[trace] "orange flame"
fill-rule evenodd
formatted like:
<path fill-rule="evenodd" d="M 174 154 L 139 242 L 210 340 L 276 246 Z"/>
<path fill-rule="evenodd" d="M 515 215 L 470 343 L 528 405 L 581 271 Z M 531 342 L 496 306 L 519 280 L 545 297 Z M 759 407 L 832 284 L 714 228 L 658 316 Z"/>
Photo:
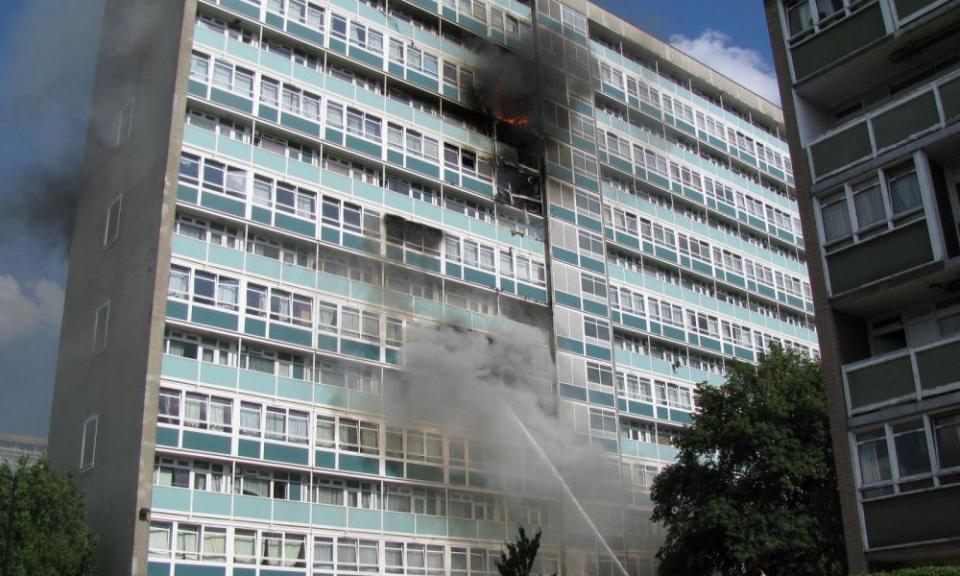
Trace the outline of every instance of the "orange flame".
<path fill-rule="evenodd" d="M 529 118 L 525 116 L 504 116 L 499 119 L 508 124 L 515 126 L 527 126 L 529 123 Z"/>

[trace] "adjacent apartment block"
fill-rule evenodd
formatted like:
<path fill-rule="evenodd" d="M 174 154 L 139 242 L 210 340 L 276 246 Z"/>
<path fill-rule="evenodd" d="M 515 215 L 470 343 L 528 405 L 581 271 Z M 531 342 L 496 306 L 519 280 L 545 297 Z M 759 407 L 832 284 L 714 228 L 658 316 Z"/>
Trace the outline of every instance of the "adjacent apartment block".
<path fill-rule="evenodd" d="M 44 456 L 46 452 L 46 439 L 29 436 L 10 434 L 0 434 L 0 465 L 4 464 L 12 468 L 18 467 L 20 460 L 26 458 L 27 464 L 32 464 Z"/>
<path fill-rule="evenodd" d="M 58 467 L 76 469 L 99 540 L 101 574 L 276 576 L 282 574 L 492 574 L 500 546 L 522 525 L 545 528 L 542 573 L 613 573 L 616 566 L 594 539 L 567 537 L 562 507 L 519 489 L 496 455 L 530 447 L 497 445 L 393 411 L 409 327 L 441 322 L 484 333 L 504 317 L 543 329 L 556 373 L 540 391 L 561 428 L 603 453 L 633 497 L 626 505 L 597 511 L 596 521 L 630 574 L 652 575 L 659 533 L 648 521 L 650 480 L 676 457 L 672 442 L 691 420 L 696 383 L 722 384 L 725 366 L 734 359 L 752 362 L 773 344 L 818 354 L 793 175 L 779 108 L 612 15 L 584 1 L 437 0 L 108 0 L 71 262 L 51 431 L 50 459 Z"/>
<path fill-rule="evenodd" d="M 848 554 L 852 571 L 906 564 L 957 562 L 960 556 L 960 409 L 960 237 L 960 154 L 960 2 L 939 0 L 767 0 L 766 8 L 787 120 L 812 279 L 840 481 Z"/>

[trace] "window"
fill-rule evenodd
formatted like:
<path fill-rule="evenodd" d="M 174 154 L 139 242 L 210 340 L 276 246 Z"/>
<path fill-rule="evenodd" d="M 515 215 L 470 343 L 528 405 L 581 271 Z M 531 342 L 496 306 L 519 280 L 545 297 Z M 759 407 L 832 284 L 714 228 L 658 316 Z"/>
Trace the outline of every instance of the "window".
<path fill-rule="evenodd" d="M 837 243 L 852 236 L 852 241 L 858 242 L 923 217 L 921 189 L 913 160 L 881 170 L 877 175 L 864 179 L 819 200 L 820 212 L 820 224 L 826 244 Z"/>
<path fill-rule="evenodd" d="M 308 413 L 280 407 L 267 407 L 265 413 L 265 438 L 299 444 L 308 444 L 309 417 Z"/>
<path fill-rule="evenodd" d="M 295 534 L 264 532 L 261 537 L 261 564 L 268 566 L 281 566 L 302 568 L 306 566 L 306 536 Z"/>
<path fill-rule="evenodd" d="M 289 0 L 289 6 L 290 12 L 288 17 L 314 30 L 322 32 L 324 27 L 324 9 L 317 5 L 301 0 Z"/>
<path fill-rule="evenodd" d="M 108 208 L 106 219 L 103 244 L 105 247 L 111 245 L 118 238 L 122 195 L 118 195 Z"/>
<path fill-rule="evenodd" d="M 602 257 L 604 253 L 603 241 L 601 236 L 578 228 L 578 244 L 581 251 L 590 254 Z"/>
<path fill-rule="evenodd" d="M 444 202 L 444 207 L 451 211 L 463 214 L 469 217 L 489 222 L 493 220 L 493 211 L 491 207 L 480 203 L 470 199 L 463 198 L 453 194 L 448 193 L 443 196 Z"/>
<path fill-rule="evenodd" d="M 381 140 L 381 120 L 380 118 L 354 108 L 348 107 L 346 110 L 346 129 L 348 133 L 357 136 L 379 143 Z"/>
<path fill-rule="evenodd" d="M 232 400 L 225 398 L 219 398 L 197 393 L 187 392 L 184 401 L 183 420 L 184 426 L 227 433 L 231 433 L 232 413 Z"/>
<path fill-rule="evenodd" d="M 341 450 L 371 454 L 379 454 L 379 428 L 377 424 L 364 422 L 351 419 L 341 418 L 339 424 L 339 446 Z"/>
<path fill-rule="evenodd" d="M 631 420 L 623 420 L 621 423 L 621 432 L 624 437 L 631 440 L 647 443 L 656 443 L 656 430 L 653 424 Z"/>
<path fill-rule="evenodd" d="M 255 564 L 256 560 L 256 532 L 251 530 L 234 529 L 234 562 L 238 564 Z"/>
<path fill-rule="evenodd" d="M 256 437 L 260 437 L 262 428 L 261 414 L 262 409 L 260 405 L 247 402 L 241 403 L 239 428 L 240 427 L 240 435 Z"/>
<path fill-rule="evenodd" d="M 462 261 L 465 265 L 486 270 L 491 272 L 495 271 L 495 251 L 493 247 L 479 243 L 470 239 L 463 239 L 462 244 Z M 447 246 L 449 247 L 451 241 L 455 242 L 458 240 L 454 237 L 447 237 Z"/>
<path fill-rule="evenodd" d="M 179 391 L 167 389 L 161 389 L 159 393 L 158 423 L 175 425 L 179 425 L 180 421 L 180 401 L 181 397 Z"/>
<path fill-rule="evenodd" d="M 652 403 L 653 401 L 652 384 L 650 379 L 629 373 L 625 373 L 618 371 L 616 375 L 617 383 L 617 390 L 619 394 L 627 398 Z"/>
<path fill-rule="evenodd" d="M 912 162 L 908 162 L 886 171 L 887 187 L 889 191 L 891 206 L 894 216 L 900 215 L 921 207 L 921 202 L 920 188 L 916 170 Z"/>
<path fill-rule="evenodd" d="M 934 417 L 932 422 L 939 466 L 941 470 L 960 467 L 960 413 L 955 413 Z"/>
<path fill-rule="evenodd" d="M 679 306 L 660 300 L 649 298 L 650 319 L 683 329 L 683 309 Z"/>
<path fill-rule="evenodd" d="M 825 242 L 830 243 L 850 235 L 852 231 L 845 197 L 842 192 L 823 199 L 820 204 L 822 226 L 824 233 Z"/>
<path fill-rule="evenodd" d="M 853 199 L 858 225 L 858 227 L 861 231 L 874 225 L 882 221 L 885 217 L 885 210 L 883 204 L 883 199 L 878 179 L 874 178 L 869 180 L 857 183 L 853 185 Z"/>
<path fill-rule="evenodd" d="M 907 422 L 893 425 L 892 430 L 899 471 L 899 475 L 901 478 L 929 473 L 931 469 L 930 460 L 927 445 L 924 423 L 921 418 Z"/>
<path fill-rule="evenodd" d="M 356 308 L 343 306 L 341 310 L 341 334 L 347 337 L 366 340 L 375 342 L 379 342 L 380 338 L 380 318 L 378 313 L 366 311 L 362 311 Z"/>
<path fill-rule="evenodd" d="M 604 344 L 608 343 L 610 335 L 609 328 L 609 324 L 605 321 L 589 317 L 584 317 L 584 333 L 585 337 L 600 341 Z"/>
<path fill-rule="evenodd" d="M 203 186 L 205 190 L 242 199 L 246 197 L 247 174 L 246 170 L 203 158 Z M 185 168 L 182 161 L 181 169 Z M 183 169 L 180 174 L 183 176 Z"/>
<path fill-rule="evenodd" d="M 95 461 L 95 457 L 98 427 L 98 416 L 95 415 L 87 418 L 84 422 L 82 432 L 81 455 L 79 468 L 81 472 L 93 468 Z"/>
<path fill-rule="evenodd" d="M 892 476 L 888 449 L 884 429 L 857 434 L 856 438 L 860 475 L 861 486 L 867 487 L 891 480 Z"/>
<path fill-rule="evenodd" d="M 294 86 L 283 84 L 281 104 L 282 108 L 285 112 L 297 114 L 319 123 L 321 119 L 321 100 L 320 96 L 303 91 Z M 271 92 L 266 96 L 271 100 L 273 96 Z M 272 85 L 268 91 L 273 91 Z M 264 99 L 263 94 L 260 99 Z"/>
<path fill-rule="evenodd" d="M 95 318 L 93 334 L 93 352 L 97 353 L 105 349 L 107 344 L 110 309 L 110 300 L 105 300 L 97 309 L 95 313 Z"/>
<path fill-rule="evenodd" d="M 188 271 L 193 278 L 192 287 L 192 300 L 196 303 L 237 311 L 239 303 L 239 280 L 222 275 L 195 270 Z M 181 294 L 183 275 L 188 269 L 171 266 L 170 295 Z"/>
<path fill-rule="evenodd" d="M 616 417 L 614 412 L 594 408 L 590 408 L 589 414 L 590 424 L 590 428 L 594 431 L 603 433 L 604 436 L 611 435 L 615 435 L 617 431 L 617 426 Z"/>
<path fill-rule="evenodd" d="M 602 277 L 591 274 L 585 272 L 581 272 L 581 288 L 582 292 L 599 298 L 607 298 L 607 289 L 605 281 Z"/>
<path fill-rule="evenodd" d="M 350 22 L 350 35 L 349 40 L 351 44 L 374 53 L 379 54 L 383 54 L 383 37 L 381 33 L 356 22 Z"/>
<path fill-rule="evenodd" d="M 205 83 L 209 81 L 210 56 L 196 52 L 192 52 L 191 56 L 190 71 L 190 78 Z"/>
<path fill-rule="evenodd" d="M 593 362 L 587 362 L 586 365 L 587 380 L 589 383 L 606 387 L 613 387 L 613 374 L 610 367 Z"/>
<path fill-rule="evenodd" d="M 310 327 L 312 323 L 312 298 L 270 288 L 270 320 Z M 251 303 L 248 288 L 248 309 Z M 254 300 L 258 299 L 254 295 Z"/>
<path fill-rule="evenodd" d="M 597 177 L 597 162 L 579 150 L 573 150 L 573 166 L 575 174 L 594 179 Z"/>
<path fill-rule="evenodd" d="M 170 554 L 171 536 L 172 524 L 163 522 L 150 522 L 149 543 L 148 548 L 150 558 L 169 558 Z"/>
<path fill-rule="evenodd" d="M 213 85 L 233 92 L 241 96 L 252 99 L 253 93 L 254 73 L 247 69 L 239 67 L 228 61 L 217 59 L 214 64 L 212 81 Z"/>
<path fill-rule="evenodd" d="M 662 405 L 689 411 L 692 410 L 692 395 L 690 389 L 684 386 L 660 381 L 655 381 L 655 388 L 657 403 Z"/>

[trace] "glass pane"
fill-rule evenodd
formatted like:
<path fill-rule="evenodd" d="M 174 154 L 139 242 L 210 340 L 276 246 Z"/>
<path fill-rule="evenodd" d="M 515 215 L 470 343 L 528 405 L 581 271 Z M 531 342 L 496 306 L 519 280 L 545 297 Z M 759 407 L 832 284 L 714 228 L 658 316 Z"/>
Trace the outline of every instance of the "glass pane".
<path fill-rule="evenodd" d="M 925 434 L 922 430 L 896 436 L 895 441 L 899 471 L 901 476 L 909 476 L 926 473 L 931 469 Z"/>
<path fill-rule="evenodd" d="M 871 187 L 856 193 L 854 197 L 854 201 L 858 223 L 861 230 L 885 219 L 885 211 L 882 197 L 879 186 L 875 182 Z"/>

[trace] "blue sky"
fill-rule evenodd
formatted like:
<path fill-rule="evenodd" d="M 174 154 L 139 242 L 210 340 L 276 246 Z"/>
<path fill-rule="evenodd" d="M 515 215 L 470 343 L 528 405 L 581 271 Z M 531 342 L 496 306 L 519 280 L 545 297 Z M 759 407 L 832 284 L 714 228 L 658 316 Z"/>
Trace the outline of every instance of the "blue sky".
<path fill-rule="evenodd" d="M 0 131 L 5 137 L 0 140 L 0 194 L 0 367 L 0 432 L 46 436 L 56 359 L 59 322 L 66 272 L 66 250 L 57 239 L 56 226 L 41 220 L 31 227 L 24 224 L 42 191 L 58 186 L 80 161 L 103 0 L 1 0 L 0 5 L 0 86 Z M 598 4 L 772 99 L 776 100 L 769 45 L 761 0 L 599 0 Z"/>

